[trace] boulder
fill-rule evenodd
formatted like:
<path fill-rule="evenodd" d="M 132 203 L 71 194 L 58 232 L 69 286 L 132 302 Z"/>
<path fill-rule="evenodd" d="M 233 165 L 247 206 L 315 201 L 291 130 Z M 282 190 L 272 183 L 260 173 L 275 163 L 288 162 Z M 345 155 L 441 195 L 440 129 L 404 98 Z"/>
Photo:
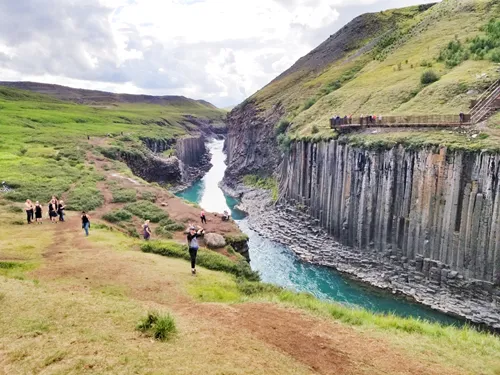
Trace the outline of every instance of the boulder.
<path fill-rule="evenodd" d="M 222 248 L 226 246 L 226 242 L 223 236 L 219 234 L 213 233 L 208 233 L 204 235 L 204 239 L 206 244 L 208 248 L 215 249 Z"/>

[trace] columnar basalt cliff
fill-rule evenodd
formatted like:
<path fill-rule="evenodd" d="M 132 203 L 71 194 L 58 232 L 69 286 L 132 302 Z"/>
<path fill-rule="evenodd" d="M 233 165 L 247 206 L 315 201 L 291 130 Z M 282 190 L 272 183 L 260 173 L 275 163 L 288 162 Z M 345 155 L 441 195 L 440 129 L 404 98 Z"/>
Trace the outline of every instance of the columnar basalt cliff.
<path fill-rule="evenodd" d="M 400 261 L 439 284 L 448 282 L 457 272 L 467 280 L 478 280 L 481 288 L 492 293 L 500 293 L 500 189 L 499 179 L 500 156 L 481 153 L 452 152 L 445 149 L 431 149 L 409 150 L 399 146 L 389 150 L 367 150 L 333 141 L 320 143 L 298 142 L 292 145 L 289 155 L 284 159 L 282 167 L 281 193 L 284 200 L 306 208 L 307 212 L 323 228 L 342 244 L 364 251 L 371 250 L 382 254 L 392 261 Z"/>
<path fill-rule="evenodd" d="M 279 162 L 279 154 L 274 132 L 274 125 L 282 115 L 283 112 L 281 106 L 276 106 L 271 110 L 267 112 L 259 112 L 258 108 L 252 103 L 248 102 L 243 104 L 231 112 L 228 116 L 228 132 L 225 147 L 227 154 L 227 160 L 228 166 L 225 176 L 225 182 L 230 186 L 243 175 L 255 173 L 264 174 L 272 174 L 277 167 Z"/>

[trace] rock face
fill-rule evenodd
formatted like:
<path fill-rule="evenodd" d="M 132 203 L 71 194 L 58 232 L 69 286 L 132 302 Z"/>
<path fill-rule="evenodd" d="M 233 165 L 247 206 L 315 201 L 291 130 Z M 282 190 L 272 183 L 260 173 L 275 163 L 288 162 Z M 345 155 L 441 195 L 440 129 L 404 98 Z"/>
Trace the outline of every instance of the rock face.
<path fill-rule="evenodd" d="M 208 248 L 213 249 L 217 249 L 222 248 L 226 246 L 226 242 L 223 236 L 219 234 L 213 233 L 208 233 L 204 235 L 204 239 L 206 244 Z"/>
<path fill-rule="evenodd" d="M 156 165 L 162 165 L 161 171 L 156 172 L 152 172 L 145 168 L 141 171 L 137 170 L 141 167 L 133 164 L 132 160 L 127 159 L 127 163 L 134 173 L 149 181 L 160 182 L 164 182 L 174 184 L 189 184 L 203 176 L 211 168 L 210 159 L 210 154 L 205 145 L 206 140 L 203 135 L 198 135 L 176 139 L 158 139 L 144 138 L 140 139 L 151 153 L 147 153 L 146 158 L 156 160 Z M 160 154 L 170 149 L 174 150 L 176 156 L 168 158 Z M 158 178 L 160 174 L 165 174 L 165 178 Z"/>
<path fill-rule="evenodd" d="M 377 287 L 408 296 L 423 304 L 448 314 L 462 317 L 472 322 L 500 329 L 500 294 L 490 283 L 467 279 L 456 271 L 450 269 L 441 262 L 419 256 L 411 260 L 390 249 L 382 252 L 375 249 L 365 249 L 361 250 L 342 245 L 318 225 L 318 221 L 311 218 L 302 207 L 294 207 L 284 204 L 273 205 L 269 192 L 256 190 L 238 189 L 238 193 L 243 194 L 239 208 L 249 213 L 248 220 L 250 227 L 261 235 L 288 246 L 294 252 L 304 261 L 334 268 L 350 276 Z"/>
<path fill-rule="evenodd" d="M 149 182 L 154 182 L 170 184 L 177 184 L 182 182 L 181 179 L 182 174 L 179 160 L 175 157 L 167 158 L 162 158 L 150 153 L 122 153 L 119 158 L 123 160 L 127 164 L 134 174 Z"/>
<path fill-rule="evenodd" d="M 282 194 L 286 200 L 308 207 L 306 212 L 342 244 L 360 249 L 373 249 L 379 252 L 391 251 L 395 254 L 413 261 L 428 259 L 426 263 L 439 262 L 438 268 L 449 268 L 469 279 L 475 279 L 496 285 L 500 285 L 500 187 L 499 180 L 500 156 L 477 153 L 450 152 L 443 149 L 406 150 L 400 147 L 385 151 L 371 151 L 331 142 L 315 144 L 300 142 L 293 145 L 289 157 L 284 160 L 282 174 Z"/>
<path fill-rule="evenodd" d="M 228 167 L 225 176 L 225 182 L 230 185 L 244 175 L 257 173 L 271 175 L 278 166 L 279 153 L 275 139 L 274 127 L 283 113 L 281 106 L 275 106 L 267 112 L 259 112 L 252 102 L 247 102 L 234 109 L 228 116 L 228 132 L 225 146 Z"/>

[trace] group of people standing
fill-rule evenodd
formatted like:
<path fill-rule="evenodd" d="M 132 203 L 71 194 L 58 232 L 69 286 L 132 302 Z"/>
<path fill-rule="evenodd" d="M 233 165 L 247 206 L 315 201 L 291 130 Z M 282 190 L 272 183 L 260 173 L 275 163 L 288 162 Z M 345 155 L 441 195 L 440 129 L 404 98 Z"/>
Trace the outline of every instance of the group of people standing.
<path fill-rule="evenodd" d="M 60 201 L 53 195 L 48 204 L 48 215 L 47 215 L 51 222 L 56 223 L 59 221 L 64 222 L 65 208 L 64 201 L 60 200 Z M 41 224 L 43 223 L 43 206 L 37 200 L 34 205 L 31 200 L 27 199 L 25 203 L 25 210 L 27 217 L 27 223 L 30 224 L 34 222 Z"/>
<path fill-rule="evenodd" d="M 374 125 L 382 123 L 382 115 L 376 116 L 378 115 L 365 115 L 361 114 L 359 118 L 359 125 Z M 353 125 L 353 114 L 349 115 L 342 117 L 338 115 L 334 116 L 330 119 L 330 123 L 332 127 L 342 125 Z"/>

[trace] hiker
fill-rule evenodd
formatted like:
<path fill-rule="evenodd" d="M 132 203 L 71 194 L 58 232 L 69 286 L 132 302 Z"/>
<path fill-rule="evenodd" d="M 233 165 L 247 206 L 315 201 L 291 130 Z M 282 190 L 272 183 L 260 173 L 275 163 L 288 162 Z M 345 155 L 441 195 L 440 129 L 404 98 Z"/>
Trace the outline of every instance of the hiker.
<path fill-rule="evenodd" d="M 198 237 L 204 234 L 204 229 L 202 228 L 197 231 L 195 227 L 190 227 L 189 232 L 187 236 L 187 240 L 188 244 L 190 257 L 191 261 L 191 269 L 192 275 L 196 275 L 196 258 L 199 246 L 198 241 Z"/>
<path fill-rule="evenodd" d="M 36 201 L 35 208 L 35 219 L 38 224 L 42 224 L 42 207 L 39 202 L 40 201 Z"/>
<path fill-rule="evenodd" d="M 87 215 L 85 211 L 82 211 L 81 220 L 82 218 L 82 229 L 84 229 L 86 236 L 89 236 L 90 221 L 90 217 Z"/>
<path fill-rule="evenodd" d="M 463 123 L 464 121 L 464 117 L 465 117 L 463 112 L 462 111 L 459 115 L 460 119 L 460 123 Z"/>
<path fill-rule="evenodd" d="M 347 125 L 348 123 L 348 117 L 349 116 L 345 115 L 343 121 L 343 125 Z"/>
<path fill-rule="evenodd" d="M 30 224 L 33 220 L 34 212 L 34 208 L 32 203 L 31 200 L 27 199 L 25 203 L 25 209 L 27 216 L 27 223 Z"/>
<path fill-rule="evenodd" d="M 380 114 L 378 118 L 379 124 L 382 125 L 382 115 Z"/>
<path fill-rule="evenodd" d="M 64 222 L 64 212 L 65 208 L 64 201 L 61 200 L 58 205 L 58 210 L 57 212 L 59 216 L 59 221 Z"/>
<path fill-rule="evenodd" d="M 201 211 L 200 217 L 201 219 L 202 224 L 206 224 L 207 223 L 206 216 L 204 211 Z"/>
<path fill-rule="evenodd" d="M 90 137 L 91 136 L 87 135 L 87 139 L 90 140 Z"/>
<path fill-rule="evenodd" d="M 222 218 L 222 221 L 228 221 L 229 219 L 229 214 L 227 210 L 224 210 Z"/>
<path fill-rule="evenodd" d="M 151 234 L 151 230 L 149 226 L 150 220 L 145 220 L 144 224 L 142 225 L 143 231 L 143 235 L 145 240 L 148 241 L 150 238 Z"/>
<path fill-rule="evenodd" d="M 48 211 L 50 221 L 53 222 L 57 223 L 55 220 L 58 215 L 57 212 L 58 208 L 57 201 L 54 196 L 53 196 L 48 206 Z"/>
<path fill-rule="evenodd" d="M 360 125 L 363 125 L 363 121 L 364 117 L 362 113 L 360 116 Z"/>

